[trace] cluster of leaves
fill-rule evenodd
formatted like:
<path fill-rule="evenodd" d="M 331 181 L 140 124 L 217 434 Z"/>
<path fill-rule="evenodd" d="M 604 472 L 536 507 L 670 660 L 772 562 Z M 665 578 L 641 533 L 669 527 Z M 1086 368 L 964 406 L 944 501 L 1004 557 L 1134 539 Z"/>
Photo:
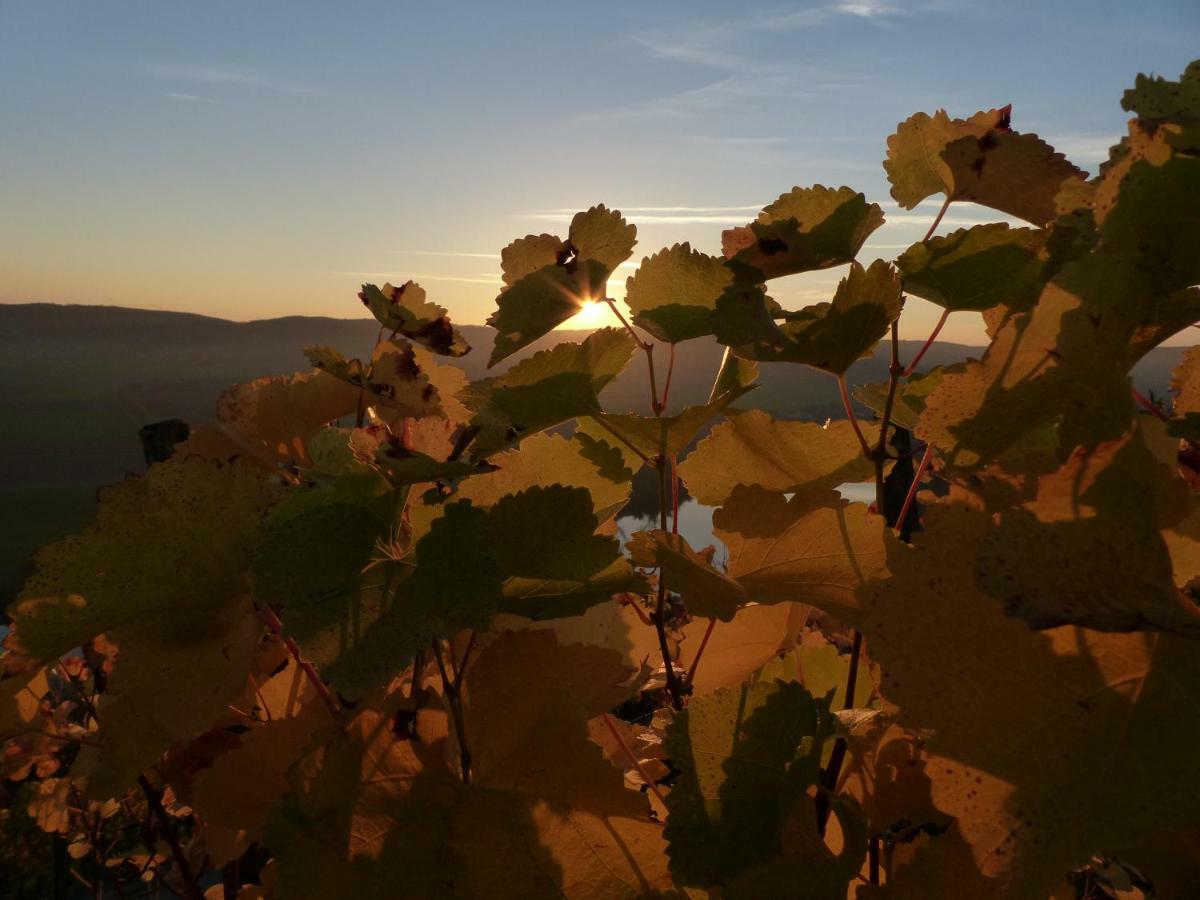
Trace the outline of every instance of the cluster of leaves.
<path fill-rule="evenodd" d="M 609 277 L 634 252 L 635 228 L 601 205 L 575 216 L 567 237 L 528 235 L 504 248 L 493 366 L 549 332 L 591 300 L 610 303 L 620 325 L 533 355 L 477 383 L 438 358 L 465 354 L 467 342 L 417 284 L 364 286 L 360 297 L 382 326 L 369 361 L 309 347 L 315 371 L 234 386 L 172 459 L 103 492 L 95 526 L 43 550 L 12 616 L 0 690 L 4 772 L 41 828 L 68 838 L 82 880 L 153 878 L 194 899 L 221 869 L 210 896 L 244 897 L 1038 897 L 1129 888 L 1182 897 L 1200 870 L 1200 779 L 1195 772 L 1199 549 L 1200 352 L 1189 351 L 1175 376 L 1173 408 L 1140 410 L 1128 373 L 1141 356 L 1200 317 L 1200 62 L 1175 82 L 1141 76 L 1122 101 L 1135 118 L 1094 179 L 1034 135 L 1013 131 L 1007 107 L 963 119 L 915 114 L 889 140 L 885 168 L 899 204 L 972 202 L 1019 220 L 927 235 L 892 262 L 856 260 L 884 213 L 852 188 L 795 188 L 723 237 L 721 257 L 680 244 L 646 257 L 627 283 L 628 322 L 606 296 Z M 991 340 L 982 358 L 916 375 L 899 360 L 896 324 L 907 294 L 984 318 Z M 811 365 L 839 381 L 848 418 L 821 426 L 736 407 L 767 363 Z M 707 337 L 728 348 L 708 402 L 666 416 L 675 343 Z M 775 278 L 837 266 L 848 267 L 830 301 L 788 311 L 767 294 Z M 659 526 L 618 541 L 615 519 L 644 467 L 660 483 Z M 643 352 L 653 415 L 604 410 L 599 393 Z M 678 534 L 679 483 L 713 512 L 727 564 Z M 891 334 L 891 378 L 857 392 L 878 421 L 857 421 L 844 374 Z M 839 485 L 874 481 L 876 504 L 846 502 Z M 673 351 L 659 392 L 654 340 Z"/>

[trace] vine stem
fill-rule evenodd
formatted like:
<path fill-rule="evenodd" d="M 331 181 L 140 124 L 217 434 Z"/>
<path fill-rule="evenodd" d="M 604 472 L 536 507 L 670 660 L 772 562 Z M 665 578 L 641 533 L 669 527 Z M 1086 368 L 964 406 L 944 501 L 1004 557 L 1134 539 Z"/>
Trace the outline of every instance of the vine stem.
<path fill-rule="evenodd" d="M 835 740 L 828 765 L 820 776 L 820 785 L 826 789 L 816 797 L 818 834 L 824 836 L 831 811 L 829 795 L 835 791 L 846 755 L 848 743 L 845 737 L 839 737 Z M 854 629 L 850 665 L 847 678 L 846 693 L 843 709 L 852 709 L 863 640 L 861 632 Z"/>
<path fill-rule="evenodd" d="M 861 446 L 864 454 L 868 459 L 872 459 L 872 451 L 862 431 L 853 407 L 844 375 L 837 375 L 837 381 L 840 395 L 844 409 Z"/>
<path fill-rule="evenodd" d="M 699 663 L 704 652 L 718 620 L 715 617 L 710 619 L 707 626 L 696 654 L 691 664 L 683 682 L 685 691 L 690 688 L 694 680 Z"/>
<path fill-rule="evenodd" d="M 471 771 L 472 759 L 467 742 L 461 699 L 460 686 L 471 644 L 465 652 L 453 679 L 448 672 L 443 657 L 440 638 L 435 637 L 432 641 L 433 651 L 454 722 L 459 745 L 460 765 L 463 783 L 469 785 L 471 781 Z"/>
<path fill-rule="evenodd" d="M 951 195 L 947 194 L 943 204 L 930 227 L 923 238 L 922 243 L 927 242 L 933 236 L 947 211 L 952 201 Z"/>
<path fill-rule="evenodd" d="M 896 521 L 897 531 L 902 530 L 903 524 L 913 503 L 923 475 L 931 460 L 935 447 L 933 443 L 928 443 L 914 476 Z"/>
<path fill-rule="evenodd" d="M 180 872 L 180 876 L 183 883 L 185 896 L 192 900 L 203 900 L 203 895 L 179 842 L 172 823 L 161 802 L 161 795 L 149 782 L 144 775 L 139 774 L 137 781 L 145 794 L 152 809 L 160 821 L 160 831 L 170 847 L 174 861 Z"/>
<path fill-rule="evenodd" d="M 660 565 L 658 575 L 657 598 L 653 619 L 665 668 L 667 693 L 673 708 L 677 710 L 682 709 L 682 701 L 683 693 L 672 660 L 666 630 L 665 614 L 666 606 L 666 584 L 663 571 Z M 660 457 L 657 462 L 659 477 L 659 494 L 660 526 L 663 531 L 667 531 L 667 479 L 669 470 L 664 459 Z"/>
<path fill-rule="evenodd" d="M 653 353 L 654 344 L 644 340 L 638 335 L 624 315 L 620 312 L 612 298 L 605 296 L 604 301 L 633 339 L 637 345 L 646 355 L 649 375 L 652 410 L 656 416 L 660 415 L 663 407 L 659 404 Z"/>
<path fill-rule="evenodd" d="M 616 438 L 633 452 L 647 465 L 653 467 L 657 464 L 645 453 L 617 430 L 604 420 L 597 415 L 589 415 L 589 418 L 606 431 Z"/>
<path fill-rule="evenodd" d="M 314 665 L 302 657 L 301 649 L 294 639 L 283 634 L 283 624 L 279 617 L 267 604 L 256 604 L 259 615 L 272 633 L 279 637 L 301 670 L 329 709 L 331 714 L 336 718 L 341 710 L 341 705 L 321 678 Z"/>
<path fill-rule="evenodd" d="M 1169 417 L 1163 410 L 1142 394 L 1135 388 L 1131 386 L 1131 393 L 1134 400 L 1142 409 L 1158 418 L 1162 421 L 1168 421 Z"/>
<path fill-rule="evenodd" d="M 666 805 L 665 799 L 657 784 L 649 776 L 614 724 L 610 714 L 605 713 L 602 717 L 606 726 L 648 788 L 665 808 Z"/>
<path fill-rule="evenodd" d="M 930 335 L 906 368 L 903 373 L 906 377 L 912 374 L 929 348 L 932 346 L 946 322 L 951 311 L 949 309 L 945 309 L 939 319 Z"/>
<path fill-rule="evenodd" d="M 676 347 L 675 343 L 669 343 L 669 350 L 668 365 L 660 408 L 664 411 L 666 410 L 668 403 L 676 357 Z"/>
<path fill-rule="evenodd" d="M 137 781 L 147 799 L 151 812 L 159 818 L 161 832 L 171 851 L 183 885 L 184 896 L 191 900 L 204 900 L 202 892 L 188 862 L 174 829 L 174 825 L 161 802 L 161 795 L 143 774 L 138 774 Z M 101 724 L 95 705 L 80 683 L 66 668 L 60 660 L 57 665 L 58 670 L 75 689 L 87 712 L 96 723 Z"/>
<path fill-rule="evenodd" d="M 891 360 L 889 368 L 889 383 L 879 431 L 879 435 L 872 460 L 875 468 L 876 494 L 876 507 L 880 514 L 884 514 L 884 478 L 883 471 L 887 448 L 887 436 L 900 376 L 903 369 L 899 360 L 898 329 L 898 321 L 894 320 L 891 324 Z"/>

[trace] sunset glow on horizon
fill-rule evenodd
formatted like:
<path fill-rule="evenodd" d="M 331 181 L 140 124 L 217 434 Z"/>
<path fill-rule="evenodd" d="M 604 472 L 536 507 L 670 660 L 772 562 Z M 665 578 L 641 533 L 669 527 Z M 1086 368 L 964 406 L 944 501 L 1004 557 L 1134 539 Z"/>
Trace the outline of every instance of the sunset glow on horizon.
<path fill-rule="evenodd" d="M 482 9 L 467 17 L 449 8 L 371 3 L 348 11 L 310 2 L 154 6 L 16 1 L 0 6 L 0 71 L 9 87 L 0 99 L 5 120 L 23 124 L 6 136 L 0 231 L 0 303 L 84 303 L 185 311 L 243 321 L 289 315 L 360 316 L 355 294 L 361 281 L 416 281 L 460 323 L 481 324 L 496 306 L 501 248 L 525 234 L 564 233 L 573 213 L 600 202 L 619 210 L 639 229 L 633 257 L 610 278 L 607 294 L 620 302 L 625 281 L 644 257 L 683 240 L 706 253 L 720 253 L 722 231 L 752 221 L 758 210 L 794 185 L 849 185 L 883 207 L 887 220 L 869 239 L 859 259 L 893 258 L 922 236 L 938 210 L 936 199 L 906 211 L 892 201 L 881 163 L 897 121 L 945 105 L 953 116 L 1012 102 L 1014 128 L 1038 133 L 1093 173 L 1126 126 L 1116 99 L 1139 71 L 1180 72 L 1200 42 L 1200 8 L 1191 0 L 1107 11 L 1101 20 L 1083 0 L 1028 6 L 1015 16 L 984 0 L 794 3 L 736 11 L 717 3 L 656 6 L 626 3 L 581 6 L 568 18 L 548 2 Z M 830 298 L 844 267 L 773 281 L 771 295 L 789 310 Z M 938 316 L 936 307 L 913 299 L 901 325 L 903 339 L 924 339 Z M 942 337 L 965 344 L 985 340 L 979 315 L 952 315 Z M 1003 216 L 966 204 L 953 205 L 940 233 Z M 592 304 L 563 327 L 592 327 L 614 320 L 603 304 Z M 1062 41 L 1084 28 L 1087 39 Z"/>

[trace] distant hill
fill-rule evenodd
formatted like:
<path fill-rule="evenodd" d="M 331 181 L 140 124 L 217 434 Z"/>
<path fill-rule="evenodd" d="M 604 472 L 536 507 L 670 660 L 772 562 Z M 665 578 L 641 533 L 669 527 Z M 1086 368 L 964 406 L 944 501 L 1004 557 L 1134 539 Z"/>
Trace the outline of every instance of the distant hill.
<path fill-rule="evenodd" d="M 32 547 L 77 526 L 90 516 L 93 489 L 145 468 L 137 430 L 145 423 L 176 417 L 195 424 L 212 419 L 218 394 L 230 385 L 260 376 L 307 369 L 302 346 L 326 343 L 349 355 L 368 356 L 378 329 L 373 320 L 297 316 L 240 323 L 200 315 L 100 306 L 29 304 L 0 306 L 0 382 L 4 392 L 0 418 L 0 602 L 13 583 L 15 557 L 23 561 Z M 842 415 L 834 380 L 805 366 L 763 365 L 760 386 L 745 402 L 786 417 L 816 419 Z M 696 340 L 679 345 L 671 397 L 672 410 L 706 400 L 724 348 L 712 341 Z M 639 355 L 603 395 L 606 408 L 647 413 L 644 360 Z M 1163 394 L 1182 349 L 1162 348 L 1153 351 L 1134 373 L 1139 389 Z M 494 331 L 481 325 L 461 328 L 475 349 L 458 362 L 472 379 L 485 377 Z M 852 386 L 886 379 L 886 346 L 874 358 L 858 362 L 847 376 Z M 980 355 L 981 349 L 939 342 L 924 358 L 930 367 Z M 556 331 L 497 368 L 499 372 L 517 360 L 564 340 L 580 340 L 586 332 Z M 910 358 L 919 345 L 905 341 L 901 348 L 902 358 Z M 666 347 L 657 349 L 660 374 L 666 368 Z"/>

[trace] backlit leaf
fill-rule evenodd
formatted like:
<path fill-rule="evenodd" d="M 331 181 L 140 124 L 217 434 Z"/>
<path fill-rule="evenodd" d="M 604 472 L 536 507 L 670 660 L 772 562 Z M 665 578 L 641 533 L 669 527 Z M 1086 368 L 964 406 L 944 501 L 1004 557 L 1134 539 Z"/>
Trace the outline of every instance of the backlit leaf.
<path fill-rule="evenodd" d="M 733 280 L 733 273 L 722 260 L 691 249 L 689 243 L 675 245 L 643 260 L 637 271 L 627 280 L 625 301 L 634 315 L 634 323 L 662 341 L 677 342 L 711 334 L 711 311 L 715 308 L 717 299 Z"/>
<path fill-rule="evenodd" d="M 678 468 L 691 496 L 711 507 L 723 503 L 738 484 L 760 486 L 768 491 L 791 492 L 803 489 L 832 488 L 844 483 L 864 481 L 873 477 L 873 466 L 863 455 L 850 423 L 845 420 L 832 421 L 823 426 L 816 423 L 777 419 L 760 410 L 734 411 L 704 438 Z"/>
<path fill-rule="evenodd" d="M 746 602 L 746 594 L 739 584 L 716 570 L 706 558 L 694 550 L 682 536 L 659 530 L 635 532 L 627 546 L 634 564 L 644 567 L 658 567 L 670 590 L 679 593 L 690 615 L 730 621 L 739 607 Z"/>
<path fill-rule="evenodd" d="M 445 309 L 427 300 L 425 290 L 411 280 L 398 287 L 387 284 L 380 288 L 372 284 L 363 284 L 359 298 L 385 329 L 417 343 L 441 355 L 464 356 L 471 348 L 459 331 L 451 324 Z"/>
<path fill-rule="evenodd" d="M 742 279 L 753 282 L 844 264 L 852 261 L 869 235 L 883 223 L 883 213 L 879 205 L 867 203 L 863 194 L 845 186 L 837 189 L 816 185 L 810 188 L 795 188 L 764 208 L 756 220 L 748 225 L 722 232 L 722 248 L 731 269 Z"/>
<path fill-rule="evenodd" d="M 917 295 L 949 310 L 985 310 L 1000 304 L 1019 310 L 1030 309 L 1043 288 L 1043 262 L 1040 256 L 1044 236 L 1034 229 L 1022 228 L 1011 229 L 1006 223 L 975 226 L 915 244 L 895 261 L 902 274 L 905 292 Z"/>

